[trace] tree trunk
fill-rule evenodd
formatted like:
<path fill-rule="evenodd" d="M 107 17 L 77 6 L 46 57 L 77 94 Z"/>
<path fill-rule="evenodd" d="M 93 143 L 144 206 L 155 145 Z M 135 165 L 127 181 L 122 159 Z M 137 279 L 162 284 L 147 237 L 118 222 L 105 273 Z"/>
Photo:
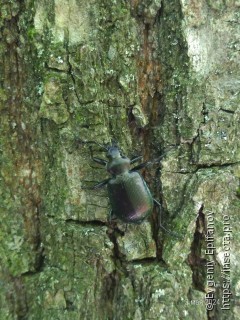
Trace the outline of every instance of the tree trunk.
<path fill-rule="evenodd" d="M 2 0 L 0 22 L 1 33 L 0 51 L 1 173 L 0 320 L 19 319 L 45 320 L 56 319 L 125 319 L 240 319 L 239 299 L 240 293 L 239 270 L 239 234 L 237 230 L 239 215 L 240 141 L 237 134 L 239 122 L 238 37 L 239 1 L 203 0 L 196 1 L 174 0 L 114 0 L 66 1 Z M 175 237 L 159 228 L 159 211 L 155 209 L 151 217 L 141 224 L 127 226 L 119 221 L 108 221 L 109 204 L 106 189 L 95 191 L 83 189 L 109 177 L 106 170 L 91 160 L 91 149 L 81 141 L 94 141 L 101 144 L 117 143 L 123 154 L 129 157 L 143 155 L 143 161 L 152 161 L 153 165 L 146 168 L 142 173 L 153 195 L 162 205 L 161 214 L 163 226 L 179 235 Z M 99 145 L 91 144 L 94 156 L 104 158 L 105 154 Z"/>

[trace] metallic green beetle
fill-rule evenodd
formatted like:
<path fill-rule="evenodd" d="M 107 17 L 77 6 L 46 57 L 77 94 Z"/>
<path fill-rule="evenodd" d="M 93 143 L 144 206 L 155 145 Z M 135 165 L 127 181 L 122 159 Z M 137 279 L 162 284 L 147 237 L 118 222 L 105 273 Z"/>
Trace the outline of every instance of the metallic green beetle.
<path fill-rule="evenodd" d="M 131 169 L 131 165 L 143 158 L 140 156 L 130 159 L 121 155 L 119 148 L 116 146 L 112 146 L 106 147 L 94 141 L 88 141 L 84 143 L 96 144 L 105 150 L 107 154 L 108 161 L 93 156 L 92 148 L 90 148 L 92 160 L 106 167 L 107 171 L 111 174 L 111 177 L 102 181 L 91 187 L 83 188 L 86 189 L 95 190 L 103 187 L 107 185 L 109 199 L 111 206 L 110 218 L 114 216 L 122 221 L 126 223 L 140 223 L 153 212 L 154 205 L 158 206 L 160 214 L 161 205 L 157 200 L 153 198 L 151 193 L 146 183 L 142 177 L 137 171 L 142 169 L 152 164 L 154 162 L 145 162 L 136 166 Z M 162 225 L 160 215 L 159 222 L 159 226 L 165 231 L 171 234 L 174 234 L 169 231 Z M 164 155 L 157 159 L 159 161 Z"/>

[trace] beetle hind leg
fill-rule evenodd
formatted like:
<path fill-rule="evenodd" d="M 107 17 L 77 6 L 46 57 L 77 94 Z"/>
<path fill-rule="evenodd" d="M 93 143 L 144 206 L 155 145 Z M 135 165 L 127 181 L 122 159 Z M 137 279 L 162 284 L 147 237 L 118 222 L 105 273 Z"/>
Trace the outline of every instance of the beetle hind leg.
<path fill-rule="evenodd" d="M 167 233 L 175 237 L 179 237 L 179 235 L 173 232 L 168 230 L 163 226 L 162 221 L 161 209 L 162 207 L 160 203 L 155 199 L 153 199 L 154 203 L 158 208 L 159 210 L 158 209 L 159 213 L 159 227 Z"/>
<path fill-rule="evenodd" d="M 117 219 L 117 218 L 113 212 L 113 211 L 114 210 L 110 209 L 108 215 L 108 219 L 107 219 L 110 224 L 112 221 Z"/>

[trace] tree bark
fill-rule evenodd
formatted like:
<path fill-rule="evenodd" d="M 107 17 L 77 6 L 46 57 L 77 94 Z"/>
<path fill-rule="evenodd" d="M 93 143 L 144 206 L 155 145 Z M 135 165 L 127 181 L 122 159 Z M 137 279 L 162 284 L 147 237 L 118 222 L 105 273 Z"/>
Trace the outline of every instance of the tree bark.
<path fill-rule="evenodd" d="M 94 0 L 16 1 L 2 0 L 0 22 L 0 66 L 1 158 L 0 301 L 0 319 L 30 319 L 34 320 L 63 319 L 130 319 L 239 319 L 239 235 L 237 231 L 239 220 L 240 143 L 238 138 L 239 108 L 238 10 L 240 5 L 239 1 L 203 0 L 196 1 L 174 0 Z M 125 226 L 121 221 L 108 221 L 109 204 L 106 189 L 94 191 L 83 189 L 109 177 L 106 170 L 92 162 L 89 146 L 81 141 L 92 141 L 106 145 L 117 143 L 123 154 L 129 157 L 143 155 L 143 161 L 154 161 L 142 174 L 154 196 L 162 205 L 161 214 L 163 225 L 179 237 L 166 234 L 159 226 L 159 212 L 155 209 L 151 217 L 141 224 Z M 92 144 L 94 156 L 102 158 L 106 156 L 100 146 Z"/>

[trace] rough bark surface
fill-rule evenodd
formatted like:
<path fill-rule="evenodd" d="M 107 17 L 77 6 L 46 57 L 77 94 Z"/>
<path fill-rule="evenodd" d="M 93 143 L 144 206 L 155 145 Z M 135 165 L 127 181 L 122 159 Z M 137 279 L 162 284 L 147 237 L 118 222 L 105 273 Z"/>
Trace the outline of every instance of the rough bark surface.
<path fill-rule="evenodd" d="M 50 0 L 2 1 L 0 20 L 0 112 L 1 116 L 0 151 L 1 162 L 0 191 L 1 228 L 0 235 L 0 320 L 94 319 L 137 319 L 240 319 L 239 242 L 240 175 L 239 104 L 239 1 L 207 0 L 126 0 Z M 143 154 L 144 161 L 156 159 L 165 153 L 163 159 L 142 172 L 154 196 L 162 205 L 161 215 L 164 225 L 178 234 L 179 238 L 170 236 L 157 227 L 159 218 L 157 211 L 144 223 L 127 227 L 119 222 L 108 222 L 109 205 L 106 191 L 89 191 L 81 188 L 107 178 L 106 170 L 91 162 L 89 146 L 81 144 L 80 140 L 91 140 L 105 144 L 116 141 L 124 154 L 130 157 Z M 98 146 L 93 146 L 94 155 L 103 158 L 104 154 Z M 229 310 L 222 308 L 229 298 Z M 204 300 L 209 292 L 214 299 Z"/>

